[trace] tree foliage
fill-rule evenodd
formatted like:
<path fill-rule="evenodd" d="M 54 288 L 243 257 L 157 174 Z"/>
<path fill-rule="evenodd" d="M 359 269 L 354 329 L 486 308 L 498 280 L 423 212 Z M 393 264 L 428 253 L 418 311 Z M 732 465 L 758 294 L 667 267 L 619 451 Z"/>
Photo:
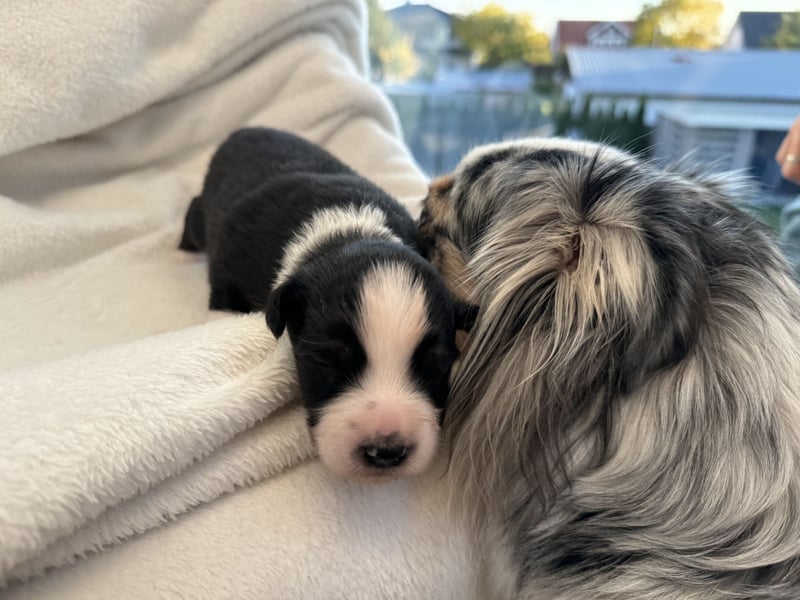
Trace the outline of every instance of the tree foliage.
<path fill-rule="evenodd" d="M 632 44 L 638 46 L 649 46 L 706 49 L 716 46 L 719 40 L 719 20 L 725 7 L 720 0 L 663 0 L 658 4 L 645 6 L 637 18 L 632 37 Z"/>
<path fill-rule="evenodd" d="M 401 79 L 406 79 L 414 75 L 418 67 L 418 60 L 413 50 L 411 40 L 401 34 L 378 4 L 378 0 L 367 0 L 368 18 L 368 46 L 372 67 L 388 78 Z"/>
<path fill-rule="evenodd" d="M 540 64 L 550 62 L 549 38 L 546 34 L 535 28 L 532 17 L 521 13 L 511 13 L 498 4 L 488 4 L 478 11 L 456 18 L 454 22 L 454 33 L 473 54 L 481 67 L 495 67 L 510 61 L 520 61 L 530 64 Z"/>
<path fill-rule="evenodd" d="M 791 13 L 783 13 L 781 25 L 770 42 L 770 46 L 777 48 L 788 49 L 800 49 L 800 12 L 795 12 Z"/>

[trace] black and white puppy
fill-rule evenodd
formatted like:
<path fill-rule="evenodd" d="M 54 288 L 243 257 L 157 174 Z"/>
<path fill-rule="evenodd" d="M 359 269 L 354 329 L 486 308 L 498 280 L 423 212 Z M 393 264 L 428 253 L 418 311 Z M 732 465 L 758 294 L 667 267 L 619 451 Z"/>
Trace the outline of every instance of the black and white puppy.
<path fill-rule="evenodd" d="M 418 474 L 428 466 L 436 452 L 442 411 L 449 391 L 450 370 L 457 356 L 455 329 L 466 327 L 474 309 L 453 301 L 436 270 L 424 259 L 416 225 L 406 210 L 390 196 L 318 146 L 286 132 L 261 127 L 235 131 L 214 154 L 200 195 L 191 201 L 180 249 L 208 252 L 211 309 L 266 312 L 268 326 L 277 338 L 288 330 L 297 367 L 299 382 L 314 440 L 323 463 L 341 476 L 359 479 L 389 478 Z"/>

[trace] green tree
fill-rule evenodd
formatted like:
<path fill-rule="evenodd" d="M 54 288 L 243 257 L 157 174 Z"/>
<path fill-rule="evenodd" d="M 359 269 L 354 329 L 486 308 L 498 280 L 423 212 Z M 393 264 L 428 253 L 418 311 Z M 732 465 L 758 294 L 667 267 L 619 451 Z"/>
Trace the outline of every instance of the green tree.
<path fill-rule="evenodd" d="M 769 45 L 776 48 L 789 49 L 800 49 L 800 12 L 784 13 L 782 16 L 782 21 L 780 26 L 773 38 L 770 41 Z"/>
<path fill-rule="evenodd" d="M 658 4 L 645 6 L 635 22 L 631 44 L 638 46 L 651 46 L 685 48 L 708 49 L 717 45 L 719 41 L 719 20 L 724 8 L 723 3 L 718 0 L 663 0 Z"/>
<path fill-rule="evenodd" d="M 418 60 L 413 50 L 411 41 L 397 30 L 390 19 L 380 7 L 377 0 L 367 0 L 368 18 L 368 45 L 371 64 L 387 77 L 398 79 L 406 79 L 414 75 L 418 67 Z"/>
<path fill-rule="evenodd" d="M 496 4 L 488 4 L 478 11 L 456 18 L 454 22 L 454 33 L 474 55 L 482 67 L 495 67 L 509 61 L 520 61 L 530 64 L 539 64 L 551 62 L 548 36 L 535 28 L 532 18 L 528 15 L 510 12 Z"/>

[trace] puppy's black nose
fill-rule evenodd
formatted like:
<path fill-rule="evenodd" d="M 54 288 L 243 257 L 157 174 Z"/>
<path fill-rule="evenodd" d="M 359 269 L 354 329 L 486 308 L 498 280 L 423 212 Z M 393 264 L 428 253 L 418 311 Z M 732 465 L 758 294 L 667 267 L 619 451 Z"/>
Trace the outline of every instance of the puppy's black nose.
<path fill-rule="evenodd" d="M 372 441 L 362 446 L 363 456 L 366 463 L 370 466 L 375 468 L 386 469 L 397 467 L 403 463 L 409 456 L 412 448 L 395 437 L 385 438 L 385 439 Z"/>

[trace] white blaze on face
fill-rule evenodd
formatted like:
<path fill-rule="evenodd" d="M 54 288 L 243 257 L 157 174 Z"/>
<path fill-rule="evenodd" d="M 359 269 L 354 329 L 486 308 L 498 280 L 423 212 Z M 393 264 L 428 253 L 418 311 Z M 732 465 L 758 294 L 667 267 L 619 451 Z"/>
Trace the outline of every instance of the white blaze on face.
<path fill-rule="evenodd" d="M 413 353 L 429 328 L 424 287 L 415 280 L 408 267 L 401 264 L 380 265 L 367 275 L 362 284 L 361 307 L 357 331 L 367 358 L 365 370 L 357 383 L 334 399 L 325 410 L 315 428 L 315 437 L 322 462 L 336 473 L 349 478 L 399 477 L 418 474 L 428 466 L 436 452 L 439 433 L 438 411 L 414 381 L 410 370 Z M 373 440 L 390 437 L 402 440 L 409 448 L 406 460 L 397 467 L 382 470 L 371 467 L 364 460 L 363 446 Z"/>

